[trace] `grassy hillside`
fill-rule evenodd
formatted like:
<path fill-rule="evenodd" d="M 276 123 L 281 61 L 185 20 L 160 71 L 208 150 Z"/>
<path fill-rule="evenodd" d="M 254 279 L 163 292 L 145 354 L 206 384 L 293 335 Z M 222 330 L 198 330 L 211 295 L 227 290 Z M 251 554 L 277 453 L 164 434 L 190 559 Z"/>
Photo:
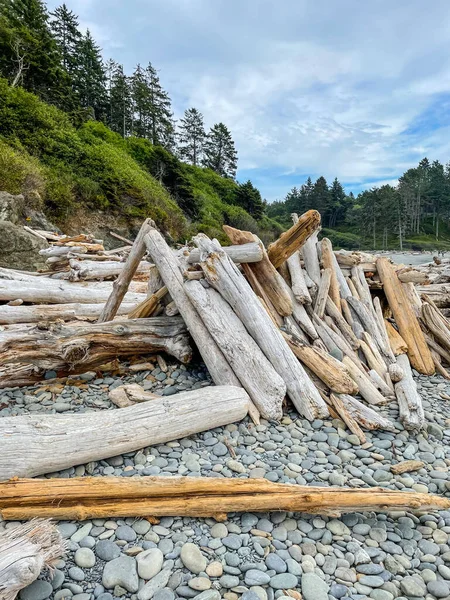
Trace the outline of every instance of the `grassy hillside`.
<path fill-rule="evenodd" d="M 199 230 L 223 239 L 221 227 L 224 223 L 254 231 L 267 240 L 277 236 L 282 227 L 264 216 L 258 222 L 241 207 L 236 205 L 237 183 L 230 179 L 224 179 L 208 169 L 194 167 L 183 163 L 162 148 L 140 138 L 123 138 L 97 121 L 77 122 L 67 114 L 41 101 L 34 95 L 19 88 L 12 89 L 4 79 L 0 79 L 0 189 L 12 193 L 24 193 L 30 205 L 41 209 L 62 228 L 81 208 L 87 215 L 101 211 L 106 214 L 119 215 L 131 221 L 151 216 L 163 231 L 167 232 L 176 240 L 183 240 Z"/>

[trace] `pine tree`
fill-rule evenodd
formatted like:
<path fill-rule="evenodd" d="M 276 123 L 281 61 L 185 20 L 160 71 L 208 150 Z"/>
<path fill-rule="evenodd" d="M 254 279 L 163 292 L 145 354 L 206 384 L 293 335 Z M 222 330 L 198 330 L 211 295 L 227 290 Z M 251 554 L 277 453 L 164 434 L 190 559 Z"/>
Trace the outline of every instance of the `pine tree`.
<path fill-rule="evenodd" d="M 74 77 L 74 87 L 79 97 L 81 106 L 90 109 L 94 118 L 98 120 L 104 120 L 106 115 L 107 99 L 107 94 L 105 85 L 106 81 L 105 69 L 100 49 L 93 38 L 89 30 L 85 34 L 77 45 L 78 63 Z"/>
<path fill-rule="evenodd" d="M 54 36 L 57 42 L 62 62 L 63 68 L 73 77 L 78 63 L 77 58 L 77 50 L 81 41 L 82 35 L 79 29 L 78 17 L 75 13 L 67 8 L 66 4 L 61 4 L 52 14 L 51 28 Z"/>
<path fill-rule="evenodd" d="M 179 141 L 181 145 L 178 150 L 180 157 L 193 165 L 197 165 L 201 161 L 203 150 L 203 145 L 206 133 L 204 129 L 203 116 L 196 108 L 186 109 L 179 128 Z"/>
<path fill-rule="evenodd" d="M 310 196 L 310 208 L 319 211 L 323 217 L 325 213 L 329 206 L 330 194 L 326 180 L 323 176 L 320 176 L 314 184 Z"/>
<path fill-rule="evenodd" d="M 132 109 L 130 83 L 124 72 L 123 66 L 110 59 L 107 66 L 108 78 L 108 88 L 109 102 L 108 117 L 107 121 L 110 128 L 125 137 L 130 133 L 132 124 Z"/>
<path fill-rule="evenodd" d="M 225 177 L 234 178 L 237 170 L 237 153 L 230 133 L 227 127 L 222 123 L 218 123 L 211 128 L 205 140 L 204 147 L 204 154 L 203 165 L 211 169 L 220 175 Z"/>
<path fill-rule="evenodd" d="M 236 195 L 236 203 L 243 208 L 256 219 L 260 219 L 264 215 L 265 206 L 258 189 L 254 187 L 250 180 L 245 183 L 239 185 Z"/>
<path fill-rule="evenodd" d="M 131 93 L 133 105 L 134 116 L 132 130 L 132 134 L 138 137 L 149 137 L 147 127 L 147 116 L 149 100 L 149 95 L 145 73 L 141 66 L 138 64 L 131 78 Z"/>
<path fill-rule="evenodd" d="M 146 78 L 148 90 L 148 107 L 149 129 L 149 135 L 150 139 L 154 145 L 161 145 L 167 149 L 171 150 L 174 145 L 175 128 L 171 108 L 171 101 L 167 93 L 162 87 L 156 70 L 150 62 L 146 69 Z"/>
<path fill-rule="evenodd" d="M 326 222 L 328 227 L 335 227 L 340 219 L 345 215 L 346 205 L 346 197 L 345 192 L 340 182 L 335 178 L 329 192 L 329 206 L 326 212 Z"/>

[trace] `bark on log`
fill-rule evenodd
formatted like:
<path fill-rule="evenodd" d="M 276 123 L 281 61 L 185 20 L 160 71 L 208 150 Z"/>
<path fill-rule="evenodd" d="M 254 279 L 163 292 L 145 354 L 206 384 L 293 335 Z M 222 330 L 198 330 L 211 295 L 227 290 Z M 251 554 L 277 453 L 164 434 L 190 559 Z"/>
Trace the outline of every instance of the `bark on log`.
<path fill-rule="evenodd" d="M 185 392 L 124 408 L 93 413 L 62 415 L 31 415 L 0 418 L 0 438 L 2 442 L 2 450 L 0 458 L 0 480 L 16 477 L 31 477 L 65 469 L 73 466 L 107 458 L 153 445 L 177 439 L 238 421 L 247 416 L 249 397 L 242 387 L 222 386 L 213 387 Z"/>
<path fill-rule="evenodd" d="M 323 270 L 318 290 L 315 301 L 314 310 L 319 319 L 323 319 L 326 304 L 330 288 L 332 274 L 331 269 L 328 268 Z"/>
<path fill-rule="evenodd" d="M 312 300 L 306 283 L 303 270 L 301 265 L 299 252 L 295 252 L 287 261 L 292 283 L 292 291 L 297 301 L 301 304 L 311 304 Z"/>
<path fill-rule="evenodd" d="M 402 284 L 398 279 L 394 269 L 384 257 L 377 259 L 377 269 L 384 287 L 384 290 L 400 333 L 408 347 L 408 355 L 412 365 L 415 369 L 421 373 L 430 375 L 434 373 L 435 369 L 433 360 L 422 331 L 418 321 L 403 289 Z"/>
<path fill-rule="evenodd" d="M 293 309 L 292 302 L 288 287 L 284 280 L 270 261 L 262 243 L 255 235 L 250 232 L 240 230 L 224 225 L 223 229 L 230 240 L 234 244 L 240 245 L 257 241 L 260 245 L 263 255 L 262 260 L 256 263 L 246 264 L 242 264 L 242 268 L 245 274 L 252 272 L 269 299 L 277 311 L 282 316 L 291 316 Z M 250 283 L 252 278 L 248 277 Z"/>
<path fill-rule="evenodd" d="M 116 321 L 100 324 L 50 325 L 45 329 L 38 327 L 0 332 L 0 364 L 17 363 L 34 365 L 43 370 L 53 370 L 64 373 L 82 373 L 120 356 L 166 352 L 184 363 L 189 362 L 192 354 L 185 324 L 180 318 L 164 318 L 156 318 Z"/>
<path fill-rule="evenodd" d="M 415 430 L 423 428 L 425 424 L 425 420 L 421 397 L 418 393 L 416 384 L 413 378 L 409 360 L 407 354 L 402 354 L 397 357 L 397 361 L 404 373 L 402 380 L 395 384 L 395 390 L 399 406 L 400 420 L 405 428 L 409 430 Z"/>
<path fill-rule="evenodd" d="M 34 519 L 30 522 L 11 529 L 5 530 L 0 533 L 0 599 L 5 600 L 14 600 L 20 590 L 26 587 L 36 580 L 42 570 L 53 569 L 56 563 L 63 555 L 65 551 L 65 545 L 56 526 L 47 520 Z"/>
<path fill-rule="evenodd" d="M 222 351 L 231 367 L 257 408 L 263 418 L 270 420 L 280 420 L 282 416 L 282 403 L 286 393 L 286 385 L 263 353 L 230 306 L 217 291 L 210 287 L 206 288 L 198 281 L 187 281 L 184 285 L 187 294 L 213 338 Z"/>
<path fill-rule="evenodd" d="M 102 310 L 102 304 L 84 304 L 77 303 L 73 304 L 58 304 L 46 305 L 24 306 L 25 305 L 17 306 L 0 305 L 0 324 L 9 324 L 28 323 L 45 322 L 59 320 L 72 321 L 78 318 L 97 318 Z M 133 303 L 122 303 L 118 311 L 118 315 L 126 315 L 137 306 Z"/>
<path fill-rule="evenodd" d="M 268 256 L 273 265 L 277 268 L 291 256 L 295 252 L 300 249 L 311 236 L 320 226 L 321 218 L 319 213 L 314 210 L 310 210 L 299 217 L 298 221 L 287 231 L 281 234 L 278 240 L 271 244 L 268 249 Z"/>
<path fill-rule="evenodd" d="M 213 380 L 216 385 L 227 385 L 240 386 L 240 383 L 226 359 L 214 340 L 194 307 L 189 299 L 183 286 L 183 281 L 178 261 L 160 233 L 155 229 L 151 229 L 147 235 L 145 241 L 149 253 L 157 267 L 165 284 L 192 336 Z"/>
<path fill-rule="evenodd" d="M 217 242 L 213 242 L 202 236 L 198 236 L 194 239 L 202 252 L 203 261 L 201 265 L 208 281 L 224 298 L 231 306 L 249 332 L 275 369 L 285 382 L 290 397 L 300 414 L 310 419 L 329 414 L 324 401 L 285 341 L 281 333 L 276 327 L 242 275 L 234 264 L 230 261 Z"/>
<path fill-rule="evenodd" d="M 24 514 L 35 515 L 47 510 L 49 515 L 57 519 L 88 519 L 113 517 L 162 516 L 182 516 L 226 518 L 228 512 L 266 512 L 277 510 L 336 516 L 348 512 L 422 511 L 426 513 L 436 510 L 447 510 L 450 506 L 450 500 L 444 497 L 412 492 L 403 492 L 382 488 L 353 489 L 349 488 L 304 486 L 273 483 L 263 479 L 220 479 L 184 477 L 138 477 L 134 478 L 104 477 L 99 478 L 83 477 L 85 478 L 26 480 L 11 481 L 0 484 L 0 511 L 6 520 L 23 518 Z"/>
<path fill-rule="evenodd" d="M 370 404 L 375 405 L 386 404 L 387 400 L 372 383 L 368 376 L 362 373 L 354 364 L 349 357 L 344 357 L 343 362 L 350 374 L 350 375 L 358 385 L 360 395 Z"/>
<path fill-rule="evenodd" d="M 331 273 L 330 276 L 330 282 L 329 295 L 340 312 L 341 306 L 340 288 L 335 267 L 335 258 L 332 247 L 331 241 L 327 238 L 323 238 L 321 243 L 322 259 L 322 264 L 325 269 L 330 269 Z"/>
<path fill-rule="evenodd" d="M 124 266 L 118 277 L 113 284 L 113 289 L 98 320 L 99 323 L 111 321 L 117 313 L 118 309 L 128 290 L 131 281 L 138 268 L 140 263 L 146 252 L 145 237 L 149 230 L 153 221 L 146 219 L 142 225 L 140 230 L 132 246 Z"/>
<path fill-rule="evenodd" d="M 263 258 L 263 251 L 259 243 L 253 241 L 248 243 L 240 245 L 224 246 L 223 249 L 233 262 L 240 264 L 241 263 L 253 263 L 261 261 Z M 188 259 L 188 264 L 200 263 L 200 251 L 196 248 L 191 250 Z"/>

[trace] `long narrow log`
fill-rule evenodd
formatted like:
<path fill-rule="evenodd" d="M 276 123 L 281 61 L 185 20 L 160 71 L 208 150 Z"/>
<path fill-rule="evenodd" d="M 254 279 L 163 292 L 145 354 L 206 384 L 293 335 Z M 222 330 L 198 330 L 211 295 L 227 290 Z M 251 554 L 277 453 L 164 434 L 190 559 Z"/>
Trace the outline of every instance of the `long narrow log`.
<path fill-rule="evenodd" d="M 174 356 L 183 363 L 189 362 L 192 354 L 185 324 L 181 318 L 156 317 L 157 318 L 114 321 L 103 324 L 81 324 L 69 325 L 53 324 L 44 329 L 37 327 L 30 329 L 17 329 L 0 332 L 0 364 L 17 363 L 35 365 L 43 371 L 54 370 L 63 374 L 84 372 L 119 356 L 126 356 L 166 352 Z"/>
<path fill-rule="evenodd" d="M 366 304 L 350 296 L 347 298 L 347 302 L 356 314 L 364 327 L 364 331 L 369 333 L 372 338 L 381 352 L 383 357 L 384 362 L 388 365 L 395 361 L 394 357 L 389 346 L 382 335 L 376 314 L 374 309 L 369 310 Z"/>
<path fill-rule="evenodd" d="M 291 278 L 292 286 L 292 291 L 297 301 L 302 304 L 311 304 L 312 300 L 307 286 L 303 270 L 301 265 L 299 252 L 296 252 L 287 259 L 287 264 Z"/>
<path fill-rule="evenodd" d="M 295 252 L 304 245 L 308 239 L 320 226 L 321 218 L 319 213 L 314 210 L 310 210 L 299 217 L 298 221 L 288 230 L 281 235 L 278 240 L 271 244 L 268 249 L 268 256 L 273 265 L 277 268 L 291 256 Z"/>
<path fill-rule="evenodd" d="M 450 350 L 450 332 L 447 320 L 435 306 L 425 301 L 422 305 L 421 317 L 424 323 L 443 348 L 448 351 Z"/>
<path fill-rule="evenodd" d="M 145 241 L 148 251 L 157 267 L 160 274 L 165 284 L 192 336 L 213 380 L 216 385 L 228 385 L 239 386 L 240 383 L 222 352 L 217 345 L 189 299 L 183 286 L 183 279 L 178 261 L 160 233 L 152 228 L 146 236 Z"/>
<path fill-rule="evenodd" d="M 76 259 L 70 259 L 69 264 L 71 269 L 68 273 L 67 278 L 72 281 L 99 279 L 104 279 L 117 276 L 128 268 L 127 263 L 114 261 L 108 261 L 100 262 L 89 260 L 85 260 L 81 261 Z M 141 260 L 138 264 L 133 275 L 139 273 L 149 273 L 152 266 L 149 262 Z"/>
<path fill-rule="evenodd" d="M 357 350 L 359 347 L 359 341 L 350 326 L 340 312 L 330 297 L 328 297 L 326 303 L 326 313 L 334 320 L 342 335 L 346 340 L 352 348 L 353 350 Z M 341 306 L 342 309 L 342 303 Z"/>
<path fill-rule="evenodd" d="M 198 281 L 186 281 L 184 287 L 191 301 L 217 344 L 222 350 L 229 364 L 261 414 L 263 418 L 271 420 L 279 420 L 282 416 L 282 403 L 286 393 L 286 386 L 283 380 L 277 373 L 230 306 L 217 291 L 210 287 L 206 288 Z"/>
<path fill-rule="evenodd" d="M 31 477 L 61 470 L 77 465 L 107 458 L 152 445 L 170 441 L 235 422 L 244 418 L 247 414 L 249 397 L 242 387 L 214 386 L 137 404 L 131 407 L 85 414 L 27 415 L 0 419 L 0 438 L 2 442 L 2 451 L 0 457 L 0 480 L 16 477 Z"/>
<path fill-rule="evenodd" d="M 256 242 L 251 242 L 240 245 L 224 246 L 223 249 L 233 262 L 238 263 L 253 263 L 261 261 L 263 258 L 263 252 L 260 244 Z M 200 262 L 200 251 L 196 248 L 191 250 L 188 259 L 188 263 L 193 264 Z"/>
<path fill-rule="evenodd" d="M 395 385 L 395 390 L 399 406 L 400 420 L 405 428 L 411 430 L 415 430 L 423 428 L 425 424 L 425 417 L 421 398 L 417 391 L 417 387 L 413 378 L 409 360 L 407 354 L 402 354 L 397 357 L 397 362 L 404 374 L 403 378 Z"/>
<path fill-rule="evenodd" d="M 40 514 L 45 510 L 55 519 L 88 519 L 114 517 L 161 516 L 182 516 L 226 518 L 228 512 L 266 512 L 277 510 L 336 516 L 349 512 L 422 511 L 426 513 L 450 508 L 450 500 L 444 497 L 412 492 L 393 491 L 386 488 L 353 489 L 349 488 L 304 486 L 273 483 L 263 479 L 224 479 L 177 477 L 149 477 L 127 478 L 111 477 L 87 478 L 20 480 L 0 484 L 0 504 L 3 517 L 8 520 L 21 518 L 29 511 L 28 515 Z"/>
<path fill-rule="evenodd" d="M 102 310 L 102 304 L 86 304 L 77 303 L 73 304 L 58 304 L 27 306 L 23 305 L 19 306 L 0 305 L 0 324 L 7 324 L 30 323 L 53 321 L 57 320 L 72 321 L 78 318 L 97 318 Z M 118 315 L 126 315 L 136 307 L 135 303 L 121 303 L 118 311 Z"/>
<path fill-rule="evenodd" d="M 320 395 L 278 330 L 242 275 L 237 268 L 228 258 L 216 241 L 211 241 L 202 236 L 198 236 L 194 239 L 202 252 L 203 261 L 201 265 L 208 281 L 224 298 L 228 302 L 278 373 L 284 379 L 290 397 L 300 414 L 310 419 L 328 415 L 326 406 Z"/>
<path fill-rule="evenodd" d="M 325 269 L 330 269 L 330 282 L 329 295 L 340 312 L 341 309 L 340 300 L 340 287 L 336 271 L 336 261 L 331 242 L 328 238 L 323 238 L 321 243 L 322 259 L 322 264 Z"/>
<path fill-rule="evenodd" d="M 242 264 L 242 268 L 251 283 L 252 278 L 247 275 L 251 271 L 277 311 L 282 316 L 291 316 L 293 309 L 292 302 L 288 287 L 283 278 L 270 261 L 262 243 L 255 235 L 247 231 L 243 231 L 224 225 L 223 228 L 230 241 L 234 244 L 241 245 L 257 241 L 260 245 L 263 255 L 262 260 L 256 263 L 246 264 Z"/>
<path fill-rule="evenodd" d="M 332 274 L 331 269 L 327 268 L 323 270 L 317 294 L 315 301 L 314 310 L 317 316 L 321 319 L 323 318 L 326 304 L 330 288 Z"/>
<path fill-rule="evenodd" d="M 372 369 L 369 371 L 368 375 L 371 381 L 384 397 L 394 400 L 395 399 L 395 395 L 393 390 L 379 374 L 379 373 Z"/>
<path fill-rule="evenodd" d="M 129 319 L 142 318 L 147 318 L 153 315 L 153 314 L 159 305 L 161 301 L 168 292 L 167 288 L 164 286 L 160 287 L 162 288 L 150 296 L 143 302 L 136 306 L 133 310 L 129 312 L 128 317 Z"/>
<path fill-rule="evenodd" d="M 370 404 L 375 405 L 386 404 L 387 400 L 372 383 L 369 378 L 360 371 L 348 357 L 344 357 L 343 362 L 351 376 L 358 385 L 360 395 Z"/>
<path fill-rule="evenodd" d="M 306 272 L 311 280 L 318 286 L 320 283 L 321 273 L 319 261 L 317 251 L 317 239 L 318 233 L 315 231 L 305 243 L 302 249 L 302 253 Z"/>
<path fill-rule="evenodd" d="M 149 230 L 153 221 L 146 219 L 142 225 L 140 230 L 132 246 L 124 267 L 113 284 L 113 289 L 97 322 L 102 323 L 107 321 L 111 321 L 117 313 L 117 311 L 128 290 L 131 281 L 138 268 L 140 263 L 146 252 L 145 237 Z"/>
<path fill-rule="evenodd" d="M 63 555 L 65 551 L 65 546 L 57 527 L 48 520 L 35 519 L 30 522 L 11 529 L 5 530 L 0 533 L 0 596 L 2 600 L 14 600 L 18 592 L 36 580 L 42 570 L 50 570 L 54 568 L 57 562 Z"/>
<path fill-rule="evenodd" d="M 403 289 L 402 284 L 398 279 L 394 269 L 385 258 L 377 258 L 377 267 L 380 278 L 383 284 L 385 293 L 401 335 L 405 341 L 408 347 L 408 355 L 412 365 L 415 369 L 421 373 L 430 375 L 434 373 L 435 369 L 431 354 L 418 321 Z"/>
<path fill-rule="evenodd" d="M 381 429 L 389 431 L 395 431 L 395 427 L 391 421 L 369 407 L 360 402 L 355 398 L 349 395 L 341 396 L 347 409 L 360 426 L 370 430 L 377 430 Z"/>

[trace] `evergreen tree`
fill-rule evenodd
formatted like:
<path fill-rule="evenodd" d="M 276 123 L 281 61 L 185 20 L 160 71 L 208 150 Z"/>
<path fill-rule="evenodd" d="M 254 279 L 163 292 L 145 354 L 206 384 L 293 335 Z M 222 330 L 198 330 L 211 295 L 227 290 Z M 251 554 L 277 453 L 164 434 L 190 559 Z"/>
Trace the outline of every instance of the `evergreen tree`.
<path fill-rule="evenodd" d="M 335 227 L 340 219 L 341 219 L 345 216 L 346 204 L 346 196 L 343 188 L 337 178 L 335 178 L 329 192 L 329 206 L 326 212 L 327 224 L 328 227 Z"/>
<path fill-rule="evenodd" d="M 132 108 L 130 84 L 128 79 L 124 73 L 123 66 L 116 63 L 112 59 L 107 64 L 108 78 L 108 91 L 109 99 L 108 122 L 109 127 L 114 131 L 125 137 L 130 133 L 132 125 Z"/>
<path fill-rule="evenodd" d="M 147 115 L 149 100 L 149 96 L 145 73 L 141 66 L 138 64 L 131 78 L 131 93 L 133 105 L 134 116 L 132 130 L 132 134 L 138 137 L 148 137 L 147 125 Z"/>
<path fill-rule="evenodd" d="M 201 160 L 203 151 L 203 145 L 206 133 L 204 129 L 203 116 L 197 109 L 192 108 L 185 110 L 184 116 L 181 120 L 179 128 L 179 141 L 181 145 L 178 150 L 180 157 L 193 165 L 198 165 Z"/>
<path fill-rule="evenodd" d="M 82 107 L 90 109 L 94 118 L 98 120 L 105 120 L 107 103 L 106 80 L 105 68 L 103 62 L 100 49 L 93 38 L 89 30 L 87 30 L 86 34 L 82 37 L 77 46 L 78 63 L 74 75 L 74 86 L 79 98 Z"/>
<path fill-rule="evenodd" d="M 222 123 L 218 123 L 211 128 L 205 140 L 203 165 L 211 169 L 220 175 L 225 177 L 234 178 L 237 170 L 237 154 L 231 134 L 226 126 Z"/>
<path fill-rule="evenodd" d="M 148 90 L 148 128 L 149 138 L 154 145 L 161 145 L 167 149 L 172 149 L 174 145 L 174 139 L 175 129 L 171 107 L 171 101 L 166 91 L 162 87 L 156 70 L 150 62 L 146 69 L 146 79 Z"/>
<path fill-rule="evenodd" d="M 254 187 L 250 180 L 245 183 L 239 185 L 236 195 L 236 203 L 244 209 L 257 220 L 261 218 L 264 214 L 265 206 L 258 189 Z"/>
<path fill-rule="evenodd" d="M 63 68 L 73 77 L 78 65 L 77 54 L 78 47 L 81 41 L 82 35 L 79 29 L 78 17 L 75 13 L 67 8 L 66 4 L 61 4 L 52 14 L 51 28 L 57 43 L 61 57 Z"/>
<path fill-rule="evenodd" d="M 310 209 L 314 209 L 320 212 L 323 217 L 328 209 L 329 205 L 330 198 L 330 194 L 326 180 L 323 176 L 320 176 L 314 184 L 311 191 L 310 198 Z"/>
<path fill-rule="evenodd" d="M 285 198 L 285 209 L 288 214 L 297 213 L 301 213 L 301 204 L 302 200 L 301 195 L 301 190 L 294 186 L 287 194 Z"/>

